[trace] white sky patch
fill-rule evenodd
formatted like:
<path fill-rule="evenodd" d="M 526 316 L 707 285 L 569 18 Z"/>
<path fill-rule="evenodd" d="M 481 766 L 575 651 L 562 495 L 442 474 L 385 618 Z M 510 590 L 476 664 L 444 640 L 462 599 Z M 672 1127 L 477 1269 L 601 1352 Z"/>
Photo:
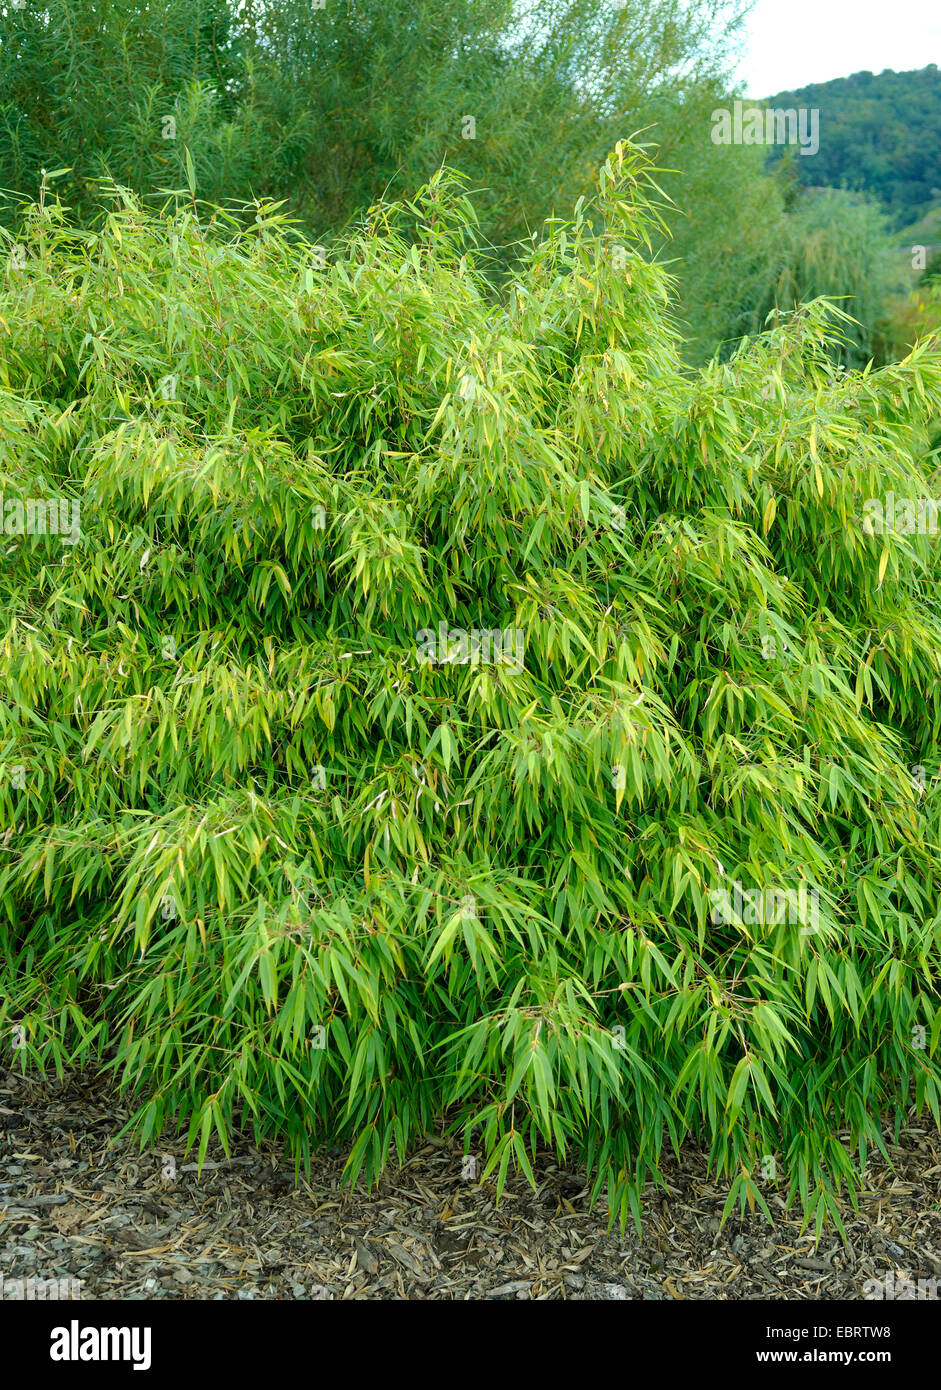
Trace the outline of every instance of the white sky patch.
<path fill-rule="evenodd" d="M 888 68 L 898 71 L 920 69 L 932 63 L 941 63 L 941 4 L 933 0 L 845 0 L 757 0 L 744 25 L 744 54 L 737 73 L 747 96 L 758 98 L 866 70 L 877 74 Z"/>

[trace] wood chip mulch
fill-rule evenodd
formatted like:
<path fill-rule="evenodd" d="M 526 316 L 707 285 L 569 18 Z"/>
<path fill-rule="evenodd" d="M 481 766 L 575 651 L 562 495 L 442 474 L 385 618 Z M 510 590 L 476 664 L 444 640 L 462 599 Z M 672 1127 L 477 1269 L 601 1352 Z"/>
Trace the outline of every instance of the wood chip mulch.
<path fill-rule="evenodd" d="M 60 1082 L 0 1072 L 0 1276 L 4 1282 L 30 1278 L 79 1280 L 81 1299 L 454 1299 L 791 1300 L 864 1299 L 866 1280 L 941 1279 L 941 1139 L 930 1121 L 912 1121 L 896 1147 L 887 1133 L 892 1169 L 876 1154 L 868 1166 L 858 1217 L 847 1202 L 844 1218 L 849 1244 L 826 1230 L 819 1244 L 770 1183 L 766 1191 L 775 1226 L 757 1212 L 719 1224 L 727 1190 L 707 1176 L 704 1157 L 691 1148 L 665 1168 L 666 1189 L 648 1188 L 642 1234 L 606 1230 L 606 1211 L 589 1212 L 584 1178 L 544 1160 L 537 1168 L 538 1192 L 511 1176 L 498 1207 L 493 1182 L 476 1182 L 459 1145 L 430 1139 L 373 1191 L 341 1185 L 343 1154 L 332 1152 L 295 1186 L 293 1165 L 242 1140 L 234 1143 L 231 1160 L 214 1150 L 198 1178 L 194 1151 L 186 1157 L 165 1134 L 155 1151 L 141 1151 L 133 1137 L 113 1141 L 130 1112 L 100 1078 L 79 1073 Z"/>

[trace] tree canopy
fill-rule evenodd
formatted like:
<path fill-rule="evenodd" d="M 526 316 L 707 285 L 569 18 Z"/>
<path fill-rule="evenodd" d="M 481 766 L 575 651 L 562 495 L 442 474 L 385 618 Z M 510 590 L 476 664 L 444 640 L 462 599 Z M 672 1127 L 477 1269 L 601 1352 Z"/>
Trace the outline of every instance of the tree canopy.
<path fill-rule="evenodd" d="M 919 70 L 898 72 L 887 69 L 878 74 L 866 71 L 778 94 L 767 99 L 773 107 L 803 106 L 820 109 L 820 148 L 813 158 L 795 160 L 798 175 L 804 183 L 866 192 L 880 201 L 898 227 L 912 221 L 941 199 L 941 74 L 936 63 Z M 783 150 L 778 146 L 771 151 L 771 159 L 779 158 Z"/>

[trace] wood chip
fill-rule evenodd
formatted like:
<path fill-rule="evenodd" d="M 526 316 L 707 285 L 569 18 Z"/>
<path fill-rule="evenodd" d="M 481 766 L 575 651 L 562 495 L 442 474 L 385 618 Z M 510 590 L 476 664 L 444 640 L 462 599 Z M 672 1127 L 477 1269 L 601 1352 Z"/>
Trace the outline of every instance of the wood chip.
<path fill-rule="evenodd" d="M 165 1133 L 151 1151 L 140 1152 L 133 1138 L 115 1139 L 130 1111 L 99 1076 L 75 1073 L 60 1081 L 0 1071 L 0 1106 L 8 1161 L 0 1188 L 0 1274 L 11 1279 L 33 1275 L 77 1278 L 83 1299 L 160 1299 L 463 1300 L 472 1299 L 594 1300 L 863 1299 L 867 1279 L 938 1277 L 941 1272 L 941 1139 L 928 1127 L 903 1131 L 900 1147 L 886 1130 L 895 1171 L 871 1154 L 857 1214 L 847 1200 L 842 1209 L 848 1242 L 829 1232 L 817 1247 L 796 1206 L 786 1209 L 781 1188 L 765 1191 L 776 1225 L 754 1211 L 720 1222 L 728 1188 L 709 1175 L 704 1155 L 691 1146 L 664 1159 L 665 1189 L 651 1185 L 644 1191 L 644 1232 L 609 1230 L 603 1201 L 589 1214 L 583 1173 L 563 1171 L 547 1153 L 535 1163 L 537 1191 L 511 1173 L 500 1205 L 493 1184 L 464 1180 L 464 1148 L 441 1135 L 416 1147 L 401 1171 L 390 1170 L 374 1190 L 345 1188 L 342 1178 L 346 1153 L 321 1154 L 295 1187 L 293 1165 L 274 1146 L 255 1148 L 247 1137 L 234 1139 L 231 1158 L 211 1146 L 199 1176 L 181 1138 Z M 163 1156 L 175 1158 L 176 1178 L 162 1181 Z"/>

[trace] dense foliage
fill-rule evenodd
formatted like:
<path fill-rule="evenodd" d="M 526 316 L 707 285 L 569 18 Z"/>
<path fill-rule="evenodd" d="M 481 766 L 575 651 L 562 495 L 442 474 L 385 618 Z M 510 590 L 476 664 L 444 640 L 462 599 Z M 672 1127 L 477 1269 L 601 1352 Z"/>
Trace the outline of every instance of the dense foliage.
<path fill-rule="evenodd" d="M 837 355 L 844 364 L 861 369 L 872 359 L 886 357 L 883 346 L 890 303 L 907 285 L 907 277 L 889 237 L 884 218 L 877 205 L 841 190 L 825 190 L 797 199 L 779 225 L 777 245 L 779 259 L 777 275 L 754 305 L 744 331 L 755 334 L 775 308 L 792 309 L 825 295 L 839 300 L 854 322 L 845 324 Z"/>
<path fill-rule="evenodd" d="M 201 195 L 240 214 L 247 200 L 275 198 L 325 245 L 380 196 L 409 195 L 444 163 L 465 173 L 475 189 L 482 271 L 494 285 L 506 284 L 521 250 L 548 217 L 568 214 L 579 198 L 590 194 L 601 163 L 616 141 L 643 128 L 665 173 L 663 186 L 678 206 L 666 215 L 671 237 L 652 241 L 677 278 L 686 358 L 700 364 L 762 327 L 770 307 L 787 308 L 825 292 L 862 323 L 842 360 L 857 366 L 869 351 L 880 358 L 880 321 L 891 293 L 882 274 L 887 240 L 877 219 L 829 202 L 803 212 L 793 194 L 794 173 L 768 172 L 765 147 L 714 145 L 711 112 L 727 103 L 741 6 L 737 0 L 437 0 L 56 0 L 40 7 L 30 2 L 0 10 L 0 187 L 35 198 L 43 169 L 62 172 L 57 187 L 83 223 L 93 226 L 102 209 L 102 179 L 111 177 L 159 207 L 165 187 L 182 185 L 187 152 L 194 162 Z M 13 227 L 17 203 L 0 199 L 0 222 Z M 821 156 L 795 163 L 820 168 Z"/>
<path fill-rule="evenodd" d="M 467 173 L 480 191 L 476 204 L 484 235 L 500 250 L 590 190 L 601 161 L 618 138 L 683 106 L 685 92 L 728 71 L 728 30 L 735 30 L 736 0 L 485 0 L 89 0 L 30 1 L 20 11 L 7 6 L 0 35 L 0 187 L 35 196 L 42 168 L 70 170 L 61 192 L 86 220 L 102 205 L 98 181 L 105 174 L 147 196 L 183 182 L 184 149 L 193 156 L 202 195 L 215 201 L 280 198 L 317 233 L 338 229 L 380 196 L 414 190 L 444 162 Z"/>
<path fill-rule="evenodd" d="M 664 186 L 683 210 L 669 217 L 669 233 L 656 248 L 678 277 L 678 311 L 682 316 L 685 358 L 701 365 L 716 353 L 727 358 L 744 338 L 760 332 L 774 309 L 789 310 L 823 296 L 835 299 L 853 320 L 830 348 L 835 361 L 856 368 L 904 355 L 889 327 L 895 303 L 911 289 L 912 277 L 889 233 L 879 206 L 842 190 L 798 191 L 783 178 L 769 177 L 761 172 L 764 152 L 760 147 L 714 147 L 707 157 L 690 163 L 691 174 L 665 178 Z M 711 197 L 701 197 L 698 179 L 710 180 Z M 689 214 L 683 200 L 692 193 Z"/>
<path fill-rule="evenodd" d="M 812 158 L 795 158 L 795 169 L 805 184 L 864 191 L 877 198 L 896 220 L 897 226 L 911 221 L 941 197 L 941 72 L 934 62 L 921 70 L 875 74 L 865 71 L 768 97 L 769 104 L 775 108 L 803 106 L 820 110 L 820 148 Z M 781 157 L 782 147 L 772 149 L 772 159 Z"/>
<path fill-rule="evenodd" d="M 0 1021 L 22 1066 L 101 1059 L 135 1096 L 142 1143 L 182 1120 L 199 1151 L 237 1126 L 283 1141 L 302 1163 L 324 1142 L 350 1142 L 348 1173 L 371 1177 L 421 1133 L 446 1122 L 502 1179 L 544 1147 L 586 1167 L 614 1217 L 627 1221 L 665 1149 L 691 1135 L 730 1183 L 729 1205 L 788 1193 L 822 1224 L 890 1115 L 898 1125 L 913 1102 L 939 1120 L 938 735 L 941 717 L 937 550 L 928 536 L 871 533 L 866 499 L 932 495 L 924 422 L 941 409 L 941 356 L 934 341 L 881 372 L 834 372 L 827 343 L 843 320 L 822 302 L 804 308 L 721 364 L 685 373 L 670 316 L 668 276 L 645 255 L 657 219 L 647 168 L 636 150 L 620 146 L 602 169 L 597 200 L 539 238 L 498 305 L 476 273 L 473 211 L 455 175 L 438 175 L 412 201 L 378 208 L 328 258 L 262 206 L 249 229 L 181 194 L 158 216 L 124 192 L 100 230 L 74 230 L 46 197 L 26 214 L 0 293 L 0 489 L 6 502 L 0 592 Z M 22 533 L 26 499 L 79 503 L 81 537 Z M 815 903 L 811 917 L 752 910 L 756 889 Z M 473 633 L 508 631 L 510 661 L 474 646 Z"/>

